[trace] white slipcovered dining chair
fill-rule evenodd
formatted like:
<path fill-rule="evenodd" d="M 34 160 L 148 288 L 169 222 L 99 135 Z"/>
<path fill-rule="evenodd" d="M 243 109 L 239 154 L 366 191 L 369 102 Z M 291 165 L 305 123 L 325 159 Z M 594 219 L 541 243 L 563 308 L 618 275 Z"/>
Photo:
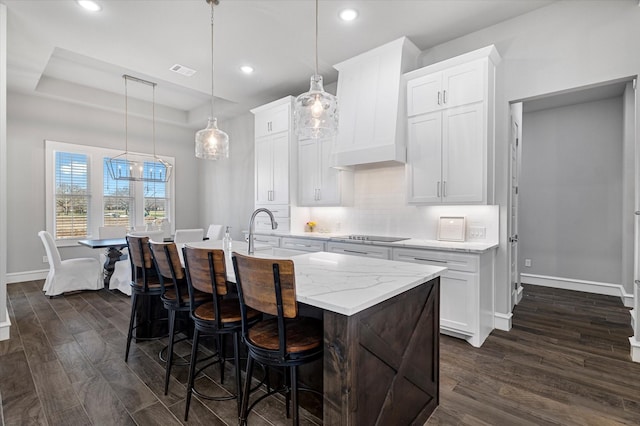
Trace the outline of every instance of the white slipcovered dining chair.
<path fill-rule="evenodd" d="M 182 248 L 184 247 L 185 243 L 203 241 L 204 237 L 204 229 L 200 228 L 195 229 L 176 229 L 174 236 L 174 242 L 176 246 L 181 263 L 184 264 L 183 257 Z"/>
<path fill-rule="evenodd" d="M 61 294 L 65 292 L 83 290 L 98 290 L 104 287 L 103 280 L 103 267 L 96 258 L 77 258 L 62 260 L 60 254 L 53 238 L 49 232 L 41 230 L 38 234 L 41 239 L 45 249 L 50 268 L 43 287 L 44 294 L 51 297 Z"/>
<path fill-rule="evenodd" d="M 129 259 L 115 262 L 113 275 L 111 276 L 109 284 L 109 290 L 117 290 L 131 297 L 131 265 Z M 164 234 L 162 230 L 157 230 L 153 231 L 133 231 L 129 233 L 129 235 L 136 236 L 147 236 L 151 241 L 158 242 L 162 242 L 164 238 Z"/>
<path fill-rule="evenodd" d="M 210 224 L 208 229 L 207 232 L 206 237 L 210 240 L 221 240 L 223 236 L 223 225 L 211 224 Z"/>

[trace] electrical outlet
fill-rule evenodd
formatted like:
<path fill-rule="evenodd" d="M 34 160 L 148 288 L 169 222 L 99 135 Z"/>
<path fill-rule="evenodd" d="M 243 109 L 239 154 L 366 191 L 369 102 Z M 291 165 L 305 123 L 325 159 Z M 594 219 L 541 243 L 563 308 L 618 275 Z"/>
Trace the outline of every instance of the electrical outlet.
<path fill-rule="evenodd" d="M 45 263 L 48 263 L 48 258 L 47 256 L 43 256 L 42 260 L 44 264 Z"/>
<path fill-rule="evenodd" d="M 524 262 L 524 266 L 526 267 L 530 267 L 532 266 L 532 262 L 531 259 L 525 259 Z"/>
<path fill-rule="evenodd" d="M 469 229 L 469 238 L 472 239 L 485 239 L 486 237 L 486 229 L 485 227 L 477 226 L 470 226 Z"/>

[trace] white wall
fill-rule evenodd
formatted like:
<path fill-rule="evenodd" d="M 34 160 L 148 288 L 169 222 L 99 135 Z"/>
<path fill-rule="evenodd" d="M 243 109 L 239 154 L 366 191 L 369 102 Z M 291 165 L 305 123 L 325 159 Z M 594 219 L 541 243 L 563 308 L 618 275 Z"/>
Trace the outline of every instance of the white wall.
<path fill-rule="evenodd" d="M 48 269 L 48 265 L 42 263 L 43 248 L 37 232 L 45 228 L 45 178 L 44 174 L 45 154 L 44 139 L 80 144 L 91 145 L 124 150 L 124 118 L 123 114 L 38 96 L 9 93 L 7 150 L 8 164 L 8 203 L 7 220 L 11 225 L 7 234 L 9 245 L 7 270 L 8 274 Z M 199 205 L 198 165 L 193 153 L 194 130 L 156 122 L 156 153 L 175 157 L 176 227 L 189 228 L 197 226 Z M 129 151 L 151 152 L 150 121 L 129 115 Z M 77 256 L 99 256 L 96 251 L 80 247 L 60 248 L 62 258 Z"/>
<path fill-rule="evenodd" d="M 634 246 L 635 239 L 634 232 L 634 221 L 636 220 L 635 209 L 636 190 L 635 169 L 636 152 L 635 141 L 635 91 L 633 88 L 633 83 L 629 82 L 626 86 L 623 96 L 623 163 L 622 170 L 623 174 L 622 213 L 621 229 L 622 237 L 622 259 L 621 276 L 622 284 L 628 294 L 633 294 L 634 270 L 634 257 L 635 259 Z"/>
<path fill-rule="evenodd" d="M 242 231 L 248 229 L 249 220 L 254 208 L 254 117 L 252 113 L 247 113 L 234 119 L 219 122 L 219 127 L 229 135 L 230 151 L 229 159 L 216 161 L 198 160 L 200 169 L 200 185 L 201 205 L 199 215 L 199 223 L 206 229 L 212 223 L 231 226 L 231 234 L 234 241 L 243 238 Z"/>
<path fill-rule="evenodd" d="M 564 90 L 632 76 L 640 73 L 640 56 L 637 52 L 637 42 L 640 38 L 640 7 L 633 0 L 561 1 L 519 17 L 476 32 L 425 51 L 422 58 L 422 65 L 428 65 L 494 43 L 503 59 L 498 67 L 496 79 L 496 201 L 500 206 L 500 246 L 496 259 L 496 312 L 507 316 L 512 309 L 509 285 L 509 268 L 507 260 L 508 143 L 509 121 L 509 102 Z"/>
<path fill-rule="evenodd" d="M 6 5 L 0 3 L 0 340 L 5 340 L 9 338 L 10 324 L 7 309 L 6 284 L 7 260 L 8 243 L 7 238 L 7 154 L 7 137 L 6 127 L 7 123 L 6 74 L 7 32 L 7 10 Z"/>
<path fill-rule="evenodd" d="M 622 97 L 523 113 L 522 161 L 519 197 L 520 206 L 519 225 L 520 270 L 524 273 L 569 279 L 621 284 L 622 260 L 623 152 L 623 113 Z M 532 267 L 524 266 L 524 258 L 531 259 Z M 633 291 L 629 281 L 627 291 Z"/>

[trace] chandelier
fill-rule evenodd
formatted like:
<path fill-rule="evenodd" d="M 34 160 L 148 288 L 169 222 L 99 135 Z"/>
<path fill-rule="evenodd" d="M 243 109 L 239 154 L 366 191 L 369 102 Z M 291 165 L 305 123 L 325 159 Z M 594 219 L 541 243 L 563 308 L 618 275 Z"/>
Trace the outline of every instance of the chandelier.
<path fill-rule="evenodd" d="M 172 166 L 169 162 L 157 156 L 155 150 L 155 91 L 156 83 L 130 76 L 125 74 L 123 76 L 125 87 L 125 152 L 116 156 L 106 159 L 107 166 L 110 177 L 115 180 L 156 182 L 168 182 L 171 176 Z M 128 86 L 127 84 L 129 80 L 139 83 L 152 86 L 152 133 L 153 155 L 138 153 L 133 153 L 128 151 Z"/>

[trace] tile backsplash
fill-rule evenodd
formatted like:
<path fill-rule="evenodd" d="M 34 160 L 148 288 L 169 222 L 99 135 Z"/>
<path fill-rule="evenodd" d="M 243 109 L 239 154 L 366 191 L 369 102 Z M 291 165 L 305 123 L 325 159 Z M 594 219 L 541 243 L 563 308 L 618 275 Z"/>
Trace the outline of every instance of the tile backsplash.
<path fill-rule="evenodd" d="M 299 218 L 292 226 L 292 231 L 302 232 L 306 221 L 311 220 L 315 221 L 319 232 L 354 234 L 386 235 L 424 239 L 436 239 L 439 216 L 464 216 L 466 220 L 466 241 L 498 241 L 498 223 L 499 213 L 498 206 L 472 205 L 414 206 L 406 203 L 405 167 L 401 166 L 356 170 L 354 176 L 354 205 L 347 207 L 325 207 L 299 208 L 295 216 Z M 475 235 L 477 232 L 470 232 L 471 227 L 473 231 L 484 230 L 484 237 Z"/>

